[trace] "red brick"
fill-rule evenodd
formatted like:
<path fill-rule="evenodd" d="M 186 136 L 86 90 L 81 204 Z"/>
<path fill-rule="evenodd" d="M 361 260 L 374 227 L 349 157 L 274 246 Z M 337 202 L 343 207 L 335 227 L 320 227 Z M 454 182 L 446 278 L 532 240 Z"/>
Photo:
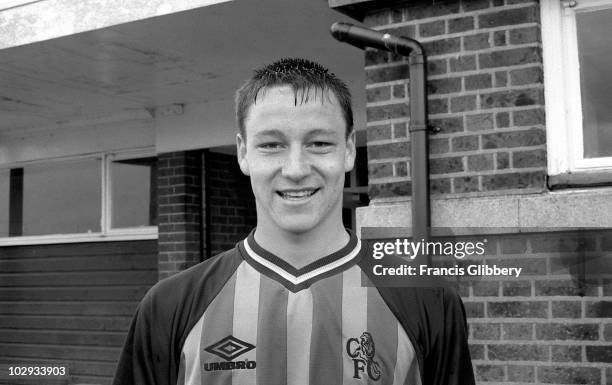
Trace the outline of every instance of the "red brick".
<path fill-rule="evenodd" d="M 388 100 L 391 98 L 390 86 L 383 86 L 381 87 L 370 88 L 366 89 L 366 98 L 367 102 L 374 102 Z"/>
<path fill-rule="evenodd" d="M 449 29 L 449 33 L 465 32 L 469 30 L 474 29 L 474 17 L 470 16 L 462 17 L 448 20 Z"/>
<path fill-rule="evenodd" d="M 419 32 L 421 37 L 429 37 L 434 36 L 441 35 L 445 33 L 445 20 L 437 20 L 430 22 L 424 23 L 419 25 Z"/>
<path fill-rule="evenodd" d="M 430 174 L 452 173 L 459 172 L 463 171 L 463 163 L 461 157 L 451 157 L 449 158 L 440 158 L 430 159 Z"/>
<path fill-rule="evenodd" d="M 507 72 L 503 71 L 497 71 L 499 72 L 495 72 L 495 87 L 503 87 L 507 86 L 508 79 Z"/>
<path fill-rule="evenodd" d="M 428 82 L 428 91 L 430 95 L 437 94 L 444 94 L 457 92 L 461 91 L 461 80 L 460 76 L 455 78 L 449 78 L 432 80 Z"/>
<path fill-rule="evenodd" d="M 478 19 L 478 28 L 490 28 L 508 25 L 519 24 L 534 22 L 539 22 L 538 15 L 538 8 L 536 6 L 499 11 L 493 13 L 481 14 Z"/>
<path fill-rule="evenodd" d="M 463 37 L 463 45 L 465 50 L 468 51 L 480 50 L 483 49 L 490 48 L 491 45 L 489 33 L 478 33 L 480 34 L 469 35 Z"/>
<path fill-rule="evenodd" d="M 572 324 L 548 323 L 546 324 L 536 324 L 536 338 L 540 340 L 599 340 L 599 324 Z"/>
<path fill-rule="evenodd" d="M 479 141 L 477 134 L 472 136 L 463 136 L 455 137 L 451 139 L 452 147 L 452 151 L 456 152 L 467 151 L 477 150 Z"/>
<path fill-rule="evenodd" d="M 409 67 L 406 63 L 401 65 L 396 65 L 389 67 L 370 69 L 366 69 L 366 84 L 385 82 L 402 79 L 409 79 Z"/>
<path fill-rule="evenodd" d="M 585 307 L 586 317 L 605 318 L 612 318 L 612 301 L 596 301 L 594 302 L 587 302 Z"/>
<path fill-rule="evenodd" d="M 484 93 L 481 96 L 481 108 L 485 109 L 488 108 L 529 106 L 530 105 L 543 104 L 544 98 L 542 89 L 525 89 L 523 90 L 512 90 Z"/>
<path fill-rule="evenodd" d="M 488 359 L 494 361 L 548 361 L 549 357 L 549 351 L 548 346 L 540 345 L 516 344 L 506 344 L 502 345 L 488 345 Z"/>
<path fill-rule="evenodd" d="M 407 130 L 406 123 L 396 123 L 394 124 L 393 125 L 393 138 L 395 139 L 402 138 L 406 138 L 407 136 Z"/>
<path fill-rule="evenodd" d="M 492 381 L 496 382 L 504 380 L 504 367 L 497 365 L 475 365 L 475 373 L 477 381 Z"/>
<path fill-rule="evenodd" d="M 581 318 L 581 303 L 578 301 L 552 301 L 552 318 Z"/>
<path fill-rule="evenodd" d="M 513 29 L 509 31 L 510 40 L 509 38 L 511 44 L 539 43 L 541 39 L 541 32 L 539 26 L 531 26 L 533 27 L 528 27 Z"/>
<path fill-rule="evenodd" d="M 505 112 L 500 112 L 495 114 L 496 116 L 496 127 L 498 128 L 502 128 L 509 127 L 510 123 L 509 122 L 509 113 Z"/>
<path fill-rule="evenodd" d="M 447 113 L 448 111 L 448 99 L 445 98 L 441 99 L 437 98 L 435 99 L 429 99 L 428 102 L 428 110 L 429 114 L 434 114 Z"/>
<path fill-rule="evenodd" d="M 476 109 L 476 95 L 465 95 L 451 98 L 451 112 L 460 112 L 474 110 Z"/>
<path fill-rule="evenodd" d="M 478 176 L 469 176 L 465 177 L 459 177 L 453 178 L 454 193 L 460 193 L 475 192 L 479 191 L 479 180 Z"/>
<path fill-rule="evenodd" d="M 523 151 L 513 152 L 513 168 L 538 167 L 546 167 L 546 150 L 542 149 L 537 150 Z"/>
<path fill-rule="evenodd" d="M 494 158 L 493 154 L 479 154 L 477 155 L 472 155 L 468 156 L 467 160 L 468 164 L 468 170 L 473 171 L 494 170 Z"/>
<path fill-rule="evenodd" d="M 488 8 L 490 7 L 489 0 L 470 0 L 468 1 L 462 1 L 461 3 L 464 11 L 471 11 L 483 9 Z"/>
<path fill-rule="evenodd" d="M 394 104 L 372 107 L 368 107 L 366 110 L 367 121 L 369 122 L 383 120 L 394 119 L 409 116 L 409 108 L 408 104 L 404 103 Z"/>
<path fill-rule="evenodd" d="M 551 346 L 551 360 L 554 362 L 582 362 L 582 347 L 578 346 L 556 345 Z"/>
<path fill-rule="evenodd" d="M 482 143 L 483 149 L 505 148 L 533 146 L 540 145 L 545 143 L 545 132 L 541 129 L 533 129 L 510 132 L 506 132 L 486 134 L 482 134 Z"/>
<path fill-rule="evenodd" d="M 368 166 L 368 177 L 371 179 L 388 177 L 393 176 L 393 163 L 369 163 Z"/>
<path fill-rule="evenodd" d="M 515 70 L 510 71 L 511 85 L 539 84 L 543 84 L 543 74 L 542 70 L 539 66 L 537 67 L 532 67 Z"/>
<path fill-rule="evenodd" d="M 502 283 L 502 292 L 503 296 L 531 296 L 531 281 L 521 281 L 513 280 L 511 281 L 507 281 Z"/>
<path fill-rule="evenodd" d="M 453 57 L 449 59 L 450 69 L 451 72 L 459 72 L 475 70 L 476 68 L 476 59 L 475 55 L 467 55 L 463 56 Z"/>
<path fill-rule="evenodd" d="M 479 61 L 481 69 L 519 65 L 533 63 L 541 63 L 541 50 L 537 47 L 524 47 L 520 48 L 516 48 L 505 50 L 496 51 L 488 53 L 483 53 L 479 54 Z"/>
<path fill-rule="evenodd" d="M 459 37 L 449 38 L 436 40 L 422 43 L 424 49 L 428 56 L 434 56 L 439 55 L 459 52 L 461 49 L 461 41 Z"/>
<path fill-rule="evenodd" d="M 484 303 L 480 302 L 464 301 L 464 305 L 466 313 L 467 318 L 480 318 L 484 317 Z"/>
<path fill-rule="evenodd" d="M 368 159 L 380 159 L 400 157 L 406 157 L 410 156 L 410 146 L 409 142 L 401 141 L 403 142 L 397 142 L 385 144 L 368 146 L 367 152 L 368 154 Z"/>
<path fill-rule="evenodd" d="M 491 74 L 483 74 L 471 75 L 465 77 L 465 90 L 473 90 L 491 88 L 492 84 Z"/>
<path fill-rule="evenodd" d="M 459 6 L 459 2 L 453 1 L 444 1 L 436 3 L 435 7 L 428 6 L 418 5 L 411 6 L 405 9 L 405 20 L 408 21 L 415 20 L 432 17 L 440 16 L 458 13 L 460 9 Z"/>
<path fill-rule="evenodd" d="M 408 175 L 408 162 L 404 161 L 400 161 L 402 162 L 395 162 L 394 166 L 395 168 L 395 176 L 400 177 L 404 177 Z"/>
<path fill-rule="evenodd" d="M 604 330 L 604 339 L 607 341 L 612 341 L 612 324 L 606 324 Z"/>
<path fill-rule="evenodd" d="M 526 252 L 527 248 L 527 243 L 525 237 L 520 237 L 501 238 L 500 242 L 502 254 L 521 254 Z"/>
<path fill-rule="evenodd" d="M 493 33 L 493 40 L 495 47 L 507 45 L 506 44 L 506 31 L 496 31 L 494 32 Z"/>
<path fill-rule="evenodd" d="M 370 141 L 380 140 L 391 139 L 391 126 L 388 124 L 384 125 L 371 126 L 367 127 L 367 140 Z"/>
<path fill-rule="evenodd" d="M 470 343 L 469 345 L 470 355 L 471 359 L 476 360 L 480 360 L 484 359 L 484 345 Z"/>
<path fill-rule="evenodd" d="M 429 140 L 429 153 L 432 154 L 440 154 L 449 152 L 449 147 L 450 149 L 448 138 L 432 138 L 430 135 Z"/>
<path fill-rule="evenodd" d="M 371 198 L 382 198 L 404 196 L 409 196 L 411 192 L 411 186 L 410 182 L 402 181 L 404 182 L 379 183 L 369 185 L 369 194 Z"/>
<path fill-rule="evenodd" d="M 406 95 L 406 86 L 403 84 L 399 84 L 401 85 L 394 85 L 392 94 L 393 98 L 404 98 Z"/>
<path fill-rule="evenodd" d="M 512 112 L 513 116 L 514 126 L 525 126 L 540 125 L 545 123 L 544 112 L 542 108 L 533 108 L 535 109 L 521 110 Z"/>
<path fill-rule="evenodd" d="M 505 340 L 533 340 L 533 324 L 529 323 L 505 323 L 502 327 L 503 332 L 501 337 Z"/>
<path fill-rule="evenodd" d="M 507 368 L 508 381 L 515 382 L 535 382 L 535 367 L 531 366 L 520 365 L 508 365 Z"/>
<path fill-rule="evenodd" d="M 434 179 L 430 179 L 430 193 L 433 194 L 446 194 L 451 192 L 451 179 L 449 178 L 438 178 Z"/>
<path fill-rule="evenodd" d="M 486 113 L 484 114 L 466 115 L 466 127 L 468 131 L 472 131 L 489 130 L 494 128 L 493 121 L 493 114 Z"/>
<path fill-rule="evenodd" d="M 473 332 L 473 338 L 477 340 L 500 340 L 500 324 L 496 323 L 474 323 L 470 325 L 470 328 Z"/>
<path fill-rule="evenodd" d="M 483 190 L 490 191 L 508 189 L 535 188 L 544 188 L 545 184 L 545 173 L 539 171 L 537 172 L 513 173 L 493 175 L 486 175 L 482 177 Z"/>
<path fill-rule="evenodd" d="M 548 306 L 547 302 L 535 301 L 511 301 L 507 302 L 488 302 L 488 317 L 508 317 L 515 318 L 513 317 L 532 318 L 547 318 L 548 314 Z"/>
<path fill-rule="evenodd" d="M 595 385 L 599 385 L 601 378 L 601 369 L 589 367 L 564 367 L 542 366 L 537 368 L 537 381 L 541 383 L 553 383 L 572 384 Z"/>
<path fill-rule="evenodd" d="M 479 280 L 475 280 L 472 285 L 473 291 L 474 296 L 491 296 L 495 297 L 499 296 L 499 282 L 497 281 Z"/>
<path fill-rule="evenodd" d="M 431 118 L 429 122 L 431 126 L 437 127 L 441 129 L 440 134 L 444 134 L 460 132 L 464 131 L 463 126 L 463 122 L 462 118 L 454 117 L 450 118 L 446 118 L 432 119 Z"/>
<path fill-rule="evenodd" d="M 427 63 L 427 74 L 431 76 L 432 75 L 436 75 L 445 74 L 447 71 L 447 60 L 445 59 L 439 59 L 437 60 L 428 60 Z"/>

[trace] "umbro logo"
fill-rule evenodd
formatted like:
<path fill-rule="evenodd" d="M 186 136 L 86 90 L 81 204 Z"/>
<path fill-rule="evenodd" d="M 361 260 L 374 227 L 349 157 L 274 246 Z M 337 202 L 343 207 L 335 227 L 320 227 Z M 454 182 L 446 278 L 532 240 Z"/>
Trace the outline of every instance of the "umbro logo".
<path fill-rule="evenodd" d="M 203 368 L 207 371 L 225 370 L 244 369 L 254 369 L 256 366 L 256 362 L 246 359 L 243 361 L 233 361 L 233 360 L 255 348 L 255 346 L 247 342 L 241 340 L 231 335 L 229 335 L 219 341 L 205 348 L 204 350 L 221 358 L 228 362 L 219 362 L 205 363 Z"/>

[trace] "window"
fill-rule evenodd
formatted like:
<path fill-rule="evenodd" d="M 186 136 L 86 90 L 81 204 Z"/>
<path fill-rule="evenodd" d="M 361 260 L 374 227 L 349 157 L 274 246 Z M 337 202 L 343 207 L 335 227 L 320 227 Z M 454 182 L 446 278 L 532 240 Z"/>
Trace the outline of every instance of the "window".
<path fill-rule="evenodd" d="M 612 17 L 612 0 L 583 0 L 575 1 L 541 0 L 543 54 L 544 58 L 549 172 L 552 175 L 583 173 L 594 173 L 612 169 L 612 71 L 612 25 L 609 21 Z M 610 173 L 605 173 L 608 182 L 612 180 Z"/>
<path fill-rule="evenodd" d="M 110 177 L 112 205 L 110 228 L 118 228 L 153 226 L 157 225 L 157 169 L 155 157 L 116 159 L 110 160 Z"/>
<path fill-rule="evenodd" d="M 52 160 L 14 165 L 0 169 L 0 245 L 60 242 L 74 242 L 86 240 L 149 238 L 155 237 L 157 233 L 157 158 L 144 153 L 103 154 L 67 159 Z"/>

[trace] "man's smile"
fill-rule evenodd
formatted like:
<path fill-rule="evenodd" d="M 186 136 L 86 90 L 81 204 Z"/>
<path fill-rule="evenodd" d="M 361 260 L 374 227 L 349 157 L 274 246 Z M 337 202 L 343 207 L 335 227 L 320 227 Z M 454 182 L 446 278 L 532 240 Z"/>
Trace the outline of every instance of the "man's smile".
<path fill-rule="evenodd" d="M 314 195 L 320 188 L 304 188 L 302 189 L 287 189 L 276 191 L 277 194 L 282 198 L 288 200 L 301 200 L 306 199 Z"/>

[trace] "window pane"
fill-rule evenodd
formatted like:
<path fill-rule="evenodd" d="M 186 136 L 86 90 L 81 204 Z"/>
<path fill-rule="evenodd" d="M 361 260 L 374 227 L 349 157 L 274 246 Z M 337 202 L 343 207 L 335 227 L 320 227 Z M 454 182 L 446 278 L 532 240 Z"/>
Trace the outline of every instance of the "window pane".
<path fill-rule="evenodd" d="M 23 186 L 23 235 L 35 235 L 77 233 L 100 232 L 101 198 L 101 159 L 89 159 L 70 162 L 58 162 L 24 167 Z"/>
<path fill-rule="evenodd" d="M 111 166 L 112 204 L 112 228 L 118 228 L 148 226 L 157 226 L 157 200 L 156 195 L 157 191 L 156 184 L 157 173 L 155 157 L 112 161 Z"/>
<path fill-rule="evenodd" d="M 608 37 L 612 36 L 612 9 L 607 9 L 576 14 L 576 20 L 581 80 L 581 89 L 583 122 L 584 158 L 605 157 L 612 156 L 612 40 Z"/>
<path fill-rule="evenodd" d="M 6 169 L 0 169 L 0 237 L 7 237 L 9 233 L 9 207 L 10 185 L 9 183 L 10 179 L 10 170 Z"/>

